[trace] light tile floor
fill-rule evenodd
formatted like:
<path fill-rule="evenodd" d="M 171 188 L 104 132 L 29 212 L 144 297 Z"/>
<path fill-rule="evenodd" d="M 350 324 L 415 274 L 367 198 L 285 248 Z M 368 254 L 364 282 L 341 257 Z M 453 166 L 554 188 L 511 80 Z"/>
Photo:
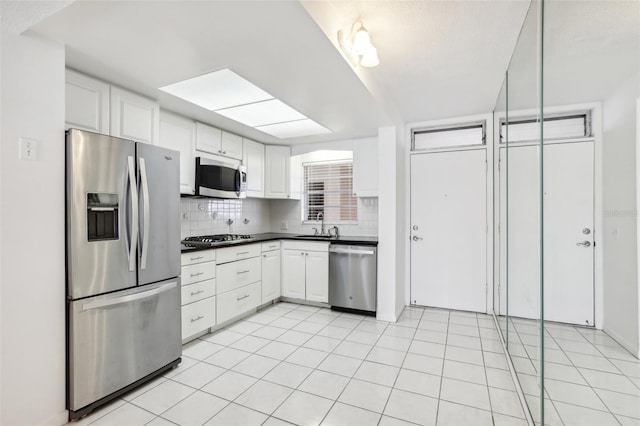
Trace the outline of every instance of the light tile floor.
<path fill-rule="evenodd" d="M 548 322 L 545 326 L 544 346 L 545 396 L 545 425 L 640 425 L 640 361 L 604 332 L 596 329 Z M 539 422 L 540 398 L 539 382 L 540 360 L 540 326 L 538 321 L 514 318 L 510 322 L 508 346 L 517 374 L 534 420 Z M 505 318 L 499 317 L 501 328 L 506 336 Z"/>
<path fill-rule="evenodd" d="M 319 425 L 507 425 L 527 425 L 492 316 L 453 311 L 407 307 L 396 324 L 380 322 L 370 317 L 336 312 L 326 309 L 287 303 L 278 303 L 213 334 L 209 334 L 183 347 L 183 363 L 177 368 L 81 420 L 75 424 L 134 425 Z"/>

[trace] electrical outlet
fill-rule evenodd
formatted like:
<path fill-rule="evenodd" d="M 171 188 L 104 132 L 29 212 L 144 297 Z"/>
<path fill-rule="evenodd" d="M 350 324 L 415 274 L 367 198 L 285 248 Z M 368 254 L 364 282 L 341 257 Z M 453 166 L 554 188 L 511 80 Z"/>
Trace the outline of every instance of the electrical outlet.
<path fill-rule="evenodd" d="M 281 230 L 288 230 L 288 222 L 286 221 L 281 221 Z"/>
<path fill-rule="evenodd" d="M 37 160 L 37 140 L 31 139 L 21 137 L 19 140 L 20 152 L 19 156 L 20 160 L 26 160 L 33 161 Z"/>

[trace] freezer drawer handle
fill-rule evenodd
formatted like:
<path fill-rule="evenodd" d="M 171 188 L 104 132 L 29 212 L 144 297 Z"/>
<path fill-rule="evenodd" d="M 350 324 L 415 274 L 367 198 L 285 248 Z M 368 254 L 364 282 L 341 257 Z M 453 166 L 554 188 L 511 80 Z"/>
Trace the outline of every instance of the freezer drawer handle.
<path fill-rule="evenodd" d="M 164 292 L 177 286 L 177 282 L 171 282 L 147 291 L 128 295 L 90 302 L 83 305 L 82 310 L 84 311 L 106 307 L 130 302 L 147 298 Z"/>
<path fill-rule="evenodd" d="M 374 255 L 376 251 L 370 250 L 359 250 L 339 249 L 330 249 L 330 252 L 333 253 L 353 254 L 368 255 Z"/>
<path fill-rule="evenodd" d="M 200 320 L 204 318 L 204 316 L 199 315 L 199 316 L 194 319 L 193 317 L 191 320 L 192 323 Z"/>
<path fill-rule="evenodd" d="M 196 277 L 204 274 L 204 272 L 197 272 L 199 273 L 191 274 L 189 275 L 192 277 Z"/>
<path fill-rule="evenodd" d="M 248 273 L 251 271 L 249 270 L 243 270 L 245 271 L 241 271 L 237 272 L 238 275 Z"/>
<path fill-rule="evenodd" d="M 199 260 L 204 258 L 204 256 L 200 256 L 193 258 L 193 257 L 189 259 L 192 261 L 194 261 Z"/>
<path fill-rule="evenodd" d="M 237 301 L 239 301 L 247 298 L 251 296 L 248 294 L 237 298 Z"/>
<path fill-rule="evenodd" d="M 194 296 L 204 292 L 204 290 L 200 289 L 200 290 L 193 292 L 194 291 L 190 292 L 191 297 L 192 296 Z"/>

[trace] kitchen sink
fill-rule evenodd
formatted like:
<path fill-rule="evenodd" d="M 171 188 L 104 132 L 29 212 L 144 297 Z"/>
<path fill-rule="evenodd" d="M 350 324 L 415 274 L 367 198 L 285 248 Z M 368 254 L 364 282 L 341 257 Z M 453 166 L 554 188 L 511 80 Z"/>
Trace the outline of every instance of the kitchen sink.
<path fill-rule="evenodd" d="M 296 238 L 303 238 L 326 239 L 335 238 L 335 237 L 327 235 L 297 235 Z"/>

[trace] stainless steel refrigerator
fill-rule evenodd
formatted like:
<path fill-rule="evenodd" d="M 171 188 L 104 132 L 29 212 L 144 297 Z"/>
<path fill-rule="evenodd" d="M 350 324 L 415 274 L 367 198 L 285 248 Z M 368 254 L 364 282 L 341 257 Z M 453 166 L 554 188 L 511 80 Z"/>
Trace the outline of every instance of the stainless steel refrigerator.
<path fill-rule="evenodd" d="M 71 419 L 81 417 L 100 405 L 180 363 L 181 349 L 180 282 L 180 228 L 179 153 L 155 146 L 83 131 L 72 129 L 66 135 L 67 324 L 68 394 L 67 400 Z"/>

